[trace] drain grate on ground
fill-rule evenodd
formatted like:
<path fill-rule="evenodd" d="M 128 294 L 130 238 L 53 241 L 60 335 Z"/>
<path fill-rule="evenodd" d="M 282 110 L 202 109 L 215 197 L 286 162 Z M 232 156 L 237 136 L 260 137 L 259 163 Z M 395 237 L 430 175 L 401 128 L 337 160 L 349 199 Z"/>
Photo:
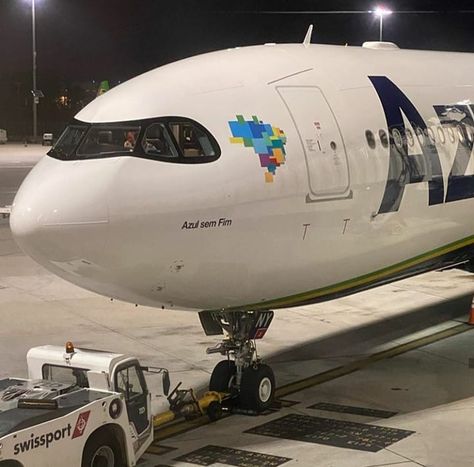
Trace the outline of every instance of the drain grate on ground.
<path fill-rule="evenodd" d="M 389 418 L 397 415 L 397 412 L 393 412 L 375 409 L 365 408 L 362 407 L 348 406 L 330 403 L 321 402 L 310 406 L 307 408 L 334 412 L 351 414 L 364 416 L 378 418 Z"/>
<path fill-rule="evenodd" d="M 208 466 L 217 463 L 240 467 L 277 467 L 291 460 L 290 458 L 281 457 L 264 454 L 256 452 L 241 450 L 212 445 L 208 445 L 195 451 L 176 458 L 175 460 L 204 466 Z"/>
<path fill-rule="evenodd" d="M 372 452 L 377 452 L 409 436 L 415 432 L 405 430 L 352 422 L 296 414 L 292 414 L 277 419 L 244 432 L 260 435 L 339 447 Z"/>

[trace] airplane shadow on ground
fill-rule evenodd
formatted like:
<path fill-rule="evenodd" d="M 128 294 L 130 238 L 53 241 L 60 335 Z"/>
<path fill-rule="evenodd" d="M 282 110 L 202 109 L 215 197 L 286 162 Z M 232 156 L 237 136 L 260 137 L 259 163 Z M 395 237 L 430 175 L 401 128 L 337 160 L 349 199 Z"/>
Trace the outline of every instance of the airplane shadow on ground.
<path fill-rule="evenodd" d="M 395 341 L 405 338 L 414 333 L 423 331 L 431 327 L 453 320 L 466 323 L 466 316 L 471 307 L 472 294 L 467 294 L 426 306 L 416 308 L 385 319 L 380 312 L 381 318 L 364 325 L 356 326 L 342 331 L 324 335 L 271 354 L 263 355 L 265 362 L 276 367 L 276 376 L 278 380 L 278 366 L 284 367 L 286 363 L 310 361 L 320 361 L 324 359 L 342 359 L 350 361 L 354 361 L 377 352 L 379 346 L 392 342 L 391 348 L 397 345 Z M 310 371 L 305 377 L 313 376 L 322 370 L 315 367 L 314 371 Z M 204 384 L 197 388 L 202 391 L 208 389 Z"/>
<path fill-rule="evenodd" d="M 427 306 L 416 308 L 389 318 L 383 318 L 383 312 L 380 319 L 374 322 L 316 338 L 303 344 L 299 344 L 268 356 L 266 360 L 269 364 L 293 361 L 301 361 L 328 358 L 341 358 L 350 356 L 355 358 L 359 355 L 373 353 L 376 347 L 421 331 L 450 320 L 456 320 L 463 321 L 471 306 L 472 294 L 468 294 Z"/>
<path fill-rule="evenodd" d="M 392 342 L 400 339 L 450 320 L 465 322 L 467 313 L 471 306 L 472 294 L 468 294 L 427 306 L 417 308 L 389 318 L 383 318 L 371 323 L 317 338 L 270 355 L 266 356 L 266 362 L 275 366 L 277 380 L 279 367 L 294 362 L 339 358 L 345 361 L 354 361 L 376 352 L 378 346 Z M 410 399 L 409 411 L 393 407 L 393 388 L 378 389 L 377 404 L 383 407 L 371 407 L 370 398 L 352 404 L 373 408 L 384 408 L 402 414 L 416 412 L 472 397 L 474 397 L 474 384 L 457 384 L 450 380 L 453 374 L 443 375 L 439 374 L 435 359 L 424 362 L 420 374 L 418 369 L 417 378 L 423 381 L 437 381 L 438 387 L 425 392 L 425 396 L 413 398 L 414 394 L 407 392 L 406 397 Z M 232 419 L 216 422 L 222 426 L 220 435 L 208 442 L 204 441 L 200 444 L 230 445 L 234 448 L 253 451 L 259 445 L 259 452 L 272 452 L 272 446 L 279 446 L 283 440 L 265 436 L 251 435 L 251 444 L 247 436 L 241 436 L 242 425 L 237 421 L 238 428 L 232 427 Z M 400 377 L 407 377 L 419 363 L 416 355 L 405 354 L 405 358 L 399 361 L 391 371 L 400 373 Z M 318 394 L 323 403 L 325 394 L 333 395 L 331 385 L 339 380 L 339 391 L 342 379 L 336 379 L 331 382 L 320 384 Z M 272 415 L 271 419 L 307 408 L 310 402 L 303 401 L 292 409 L 284 409 Z M 255 427 L 270 421 L 269 416 L 251 416 L 249 426 Z M 452 368 L 458 379 L 460 373 L 467 374 L 469 369 L 456 360 Z M 303 410 L 309 415 L 331 418 L 338 418 L 335 413 Z M 357 419 L 353 421 L 377 425 L 382 422 L 376 418 L 369 417 L 365 420 Z M 173 446 L 173 439 L 166 440 L 161 444 Z M 307 376 L 319 373 L 321 369 L 314 368 Z M 403 423 L 394 421 L 393 425 L 403 429 Z M 384 419 L 381 425 L 392 426 L 388 420 Z M 415 391 L 423 393 L 424 389 L 415 385 Z M 365 380 L 356 382 L 358 385 L 371 383 Z M 175 466 L 174 459 L 167 463 Z M 284 399 L 292 399 L 291 394 Z M 383 373 L 376 377 L 383 378 Z M 232 437 L 231 444 L 227 440 Z"/>
<path fill-rule="evenodd" d="M 473 333 L 468 332 L 459 336 L 436 341 L 434 348 L 419 347 L 423 355 L 413 350 L 400 355 L 396 363 L 387 358 L 367 365 L 369 372 L 362 376 L 356 372 L 354 376 L 349 375 L 347 395 L 353 393 L 357 385 L 362 386 L 369 384 L 387 386 L 387 391 L 376 389 L 374 397 L 389 410 L 409 413 L 431 408 L 474 397 L 474 373 L 469 369 L 472 353 L 469 353 L 470 346 L 466 344 L 467 339 L 474 341 Z M 416 308 L 401 314 L 332 334 L 319 337 L 313 340 L 276 353 L 268 357 L 267 362 L 274 366 L 277 379 L 279 367 L 283 369 L 293 362 L 306 362 L 307 377 L 324 372 L 327 366 L 320 370 L 308 371 L 309 361 L 313 359 L 315 367 L 322 360 L 338 359 L 333 368 L 367 358 L 382 349 L 395 348 L 403 342 L 409 342 L 425 335 L 410 336 L 451 320 L 466 324 L 466 316 L 471 307 L 472 294 L 467 294 L 426 306 Z M 407 400 L 398 406 L 394 393 L 390 385 L 398 378 L 406 382 L 410 388 L 406 394 Z M 319 385 L 320 391 L 329 393 L 337 389 L 341 395 L 342 376 Z M 370 368 L 375 364 L 379 365 L 370 373 Z M 427 335 L 435 334 L 436 330 L 432 330 Z"/>

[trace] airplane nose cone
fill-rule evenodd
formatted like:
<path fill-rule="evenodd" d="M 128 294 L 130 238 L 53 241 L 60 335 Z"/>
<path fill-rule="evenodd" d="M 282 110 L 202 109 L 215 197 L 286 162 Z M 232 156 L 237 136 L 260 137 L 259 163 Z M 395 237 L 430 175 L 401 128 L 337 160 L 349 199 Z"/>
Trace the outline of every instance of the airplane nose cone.
<path fill-rule="evenodd" d="M 95 161 L 63 162 L 45 156 L 30 173 L 21 186 L 15 198 L 10 219 L 10 227 L 15 240 L 23 251 L 48 269 L 70 280 L 67 276 L 79 274 L 81 268 L 97 267 L 103 257 L 107 237 L 108 219 L 107 186 L 108 176 Z"/>

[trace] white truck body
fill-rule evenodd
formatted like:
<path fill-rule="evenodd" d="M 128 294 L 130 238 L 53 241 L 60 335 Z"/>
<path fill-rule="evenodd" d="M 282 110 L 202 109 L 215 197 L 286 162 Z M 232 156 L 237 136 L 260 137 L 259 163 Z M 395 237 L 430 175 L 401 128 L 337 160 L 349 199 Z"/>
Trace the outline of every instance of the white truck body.
<path fill-rule="evenodd" d="M 123 465 L 134 466 L 153 440 L 153 426 L 151 410 L 151 395 L 148 390 L 137 359 L 120 354 L 82 349 L 67 353 L 64 348 L 55 346 L 44 346 L 31 349 L 27 355 L 29 379 L 6 378 L 0 381 L 0 467 L 83 465 L 89 466 L 88 456 L 98 442 L 104 444 L 106 439 L 116 452 L 115 457 L 120 456 Z"/>

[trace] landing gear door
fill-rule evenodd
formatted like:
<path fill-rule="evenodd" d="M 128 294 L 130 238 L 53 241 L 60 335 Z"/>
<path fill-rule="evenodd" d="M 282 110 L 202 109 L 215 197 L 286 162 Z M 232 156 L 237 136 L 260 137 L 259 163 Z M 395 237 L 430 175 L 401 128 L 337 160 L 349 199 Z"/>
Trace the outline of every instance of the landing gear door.
<path fill-rule="evenodd" d="M 352 197 L 350 186 L 350 177 L 347 157 L 340 129 L 333 113 L 324 95 L 318 87 L 306 86 L 281 86 L 276 88 L 289 112 L 298 133 L 306 161 L 309 183 L 309 192 L 307 198 L 307 202 L 321 201 Z"/>
<path fill-rule="evenodd" d="M 150 422 L 148 411 L 148 393 L 143 373 L 137 361 L 132 362 L 128 362 L 118 367 L 115 373 L 115 391 L 123 393 L 130 423 L 133 424 L 139 436 L 148 430 Z"/>

